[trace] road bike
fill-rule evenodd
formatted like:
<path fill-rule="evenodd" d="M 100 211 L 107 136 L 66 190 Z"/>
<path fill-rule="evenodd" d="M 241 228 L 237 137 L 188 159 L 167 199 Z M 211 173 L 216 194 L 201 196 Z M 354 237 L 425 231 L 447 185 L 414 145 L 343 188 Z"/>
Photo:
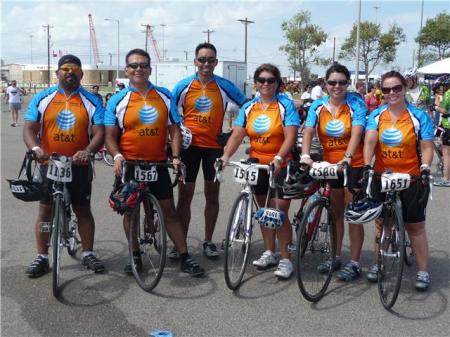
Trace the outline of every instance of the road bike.
<path fill-rule="evenodd" d="M 230 212 L 225 238 L 223 243 L 225 256 L 224 269 L 225 280 L 228 287 L 233 290 L 239 287 L 243 278 L 248 260 L 256 212 L 261 207 L 257 203 L 253 188 L 257 183 L 260 170 L 265 171 L 269 173 L 269 185 L 272 189 L 275 185 L 274 178 L 274 167 L 271 165 L 267 165 L 255 163 L 249 160 L 223 162 L 218 158 L 215 164 L 216 176 L 216 180 L 221 181 L 224 167 L 227 166 L 234 167 L 233 176 L 234 180 L 242 186 L 242 188 L 234 202 Z M 270 193 L 270 188 L 268 194 Z"/>
<path fill-rule="evenodd" d="M 152 192 L 148 183 L 158 181 L 158 172 L 157 167 L 161 167 L 174 168 L 173 162 L 134 161 L 124 160 L 122 182 L 136 186 L 137 198 L 134 205 L 125 213 L 129 218 L 129 231 L 128 236 L 130 261 L 131 261 L 132 272 L 139 286 L 146 291 L 150 291 L 156 287 L 162 276 L 165 265 L 167 244 L 165 219 L 162 210 L 158 201 Z M 180 168 L 171 187 L 173 188 L 179 181 L 184 179 L 185 175 L 185 169 L 183 164 L 180 164 Z M 139 251 L 142 263 L 142 265 L 134 264 L 133 255 L 134 251 Z M 128 170 L 131 170 L 131 179 L 126 180 Z"/>
<path fill-rule="evenodd" d="M 317 302 L 323 297 L 330 282 L 333 272 L 333 266 L 335 263 L 336 241 L 335 224 L 332 215 L 331 202 L 330 198 L 331 194 L 331 188 L 328 180 L 339 178 L 341 168 L 336 164 L 332 164 L 325 162 L 314 162 L 309 172 L 310 176 L 320 182 L 320 188 L 316 193 L 314 199 L 303 213 L 304 201 L 303 201 L 293 221 L 294 225 L 300 223 L 297 233 L 297 238 L 295 247 L 296 253 L 296 257 L 297 281 L 300 291 L 305 299 L 312 302 Z M 329 260 L 332 262 L 329 270 L 324 273 L 319 270 L 319 266 Z M 344 166 L 343 171 L 344 177 L 344 185 L 346 185 L 346 171 Z"/>
<path fill-rule="evenodd" d="M 406 230 L 402 214 L 402 204 L 399 195 L 400 191 L 407 189 L 413 181 L 417 184 L 423 184 L 424 188 L 424 192 L 421 197 L 423 202 L 430 195 L 432 183 L 424 178 L 403 173 L 397 173 L 387 172 L 380 174 L 374 173 L 370 170 L 369 174 L 366 193 L 370 196 L 370 188 L 374 176 L 381 179 L 381 192 L 386 193 L 381 216 L 382 219 L 381 232 L 377 238 L 378 291 L 380 299 L 384 307 L 389 310 L 395 303 L 400 290 L 404 263 L 409 266 L 413 264 L 414 254 Z"/>

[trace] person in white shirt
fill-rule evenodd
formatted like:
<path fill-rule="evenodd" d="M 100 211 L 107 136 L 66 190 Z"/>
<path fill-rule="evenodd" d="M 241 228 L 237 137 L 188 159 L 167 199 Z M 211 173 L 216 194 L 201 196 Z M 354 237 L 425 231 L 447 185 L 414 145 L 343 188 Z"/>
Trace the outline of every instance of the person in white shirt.
<path fill-rule="evenodd" d="M 21 108 L 22 96 L 26 94 L 24 90 L 20 88 L 17 87 L 17 83 L 14 79 L 11 83 L 11 85 L 7 87 L 5 97 L 5 103 L 9 103 L 9 108 L 11 112 L 11 122 L 12 120 L 11 126 L 14 127 L 18 125 L 18 122 L 19 112 Z"/>
<path fill-rule="evenodd" d="M 324 84 L 323 79 L 319 79 L 316 85 L 312 88 L 311 93 L 311 98 L 313 101 L 318 99 L 322 97 L 323 95 L 323 86 Z"/>
<path fill-rule="evenodd" d="M 311 85 L 308 84 L 305 89 L 305 93 L 304 91 L 301 96 L 301 100 L 307 100 L 311 99 Z"/>

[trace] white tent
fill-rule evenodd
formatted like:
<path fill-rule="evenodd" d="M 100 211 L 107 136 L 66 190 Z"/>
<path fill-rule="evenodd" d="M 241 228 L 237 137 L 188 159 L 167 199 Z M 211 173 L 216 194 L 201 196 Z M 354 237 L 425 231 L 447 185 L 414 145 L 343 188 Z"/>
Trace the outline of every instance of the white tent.
<path fill-rule="evenodd" d="M 425 66 L 418 69 L 418 73 L 427 74 L 450 74 L 450 58 L 446 58 L 446 59 L 441 60 L 431 64 Z"/>

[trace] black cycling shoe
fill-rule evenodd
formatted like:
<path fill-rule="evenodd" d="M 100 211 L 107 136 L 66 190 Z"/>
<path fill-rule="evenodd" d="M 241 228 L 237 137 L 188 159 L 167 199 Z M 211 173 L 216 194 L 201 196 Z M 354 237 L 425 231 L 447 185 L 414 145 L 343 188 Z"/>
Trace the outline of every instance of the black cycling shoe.
<path fill-rule="evenodd" d="M 187 273 L 194 277 L 200 277 L 204 276 L 205 272 L 205 270 L 192 258 L 190 257 L 181 262 L 181 270 L 186 273 Z"/>
<path fill-rule="evenodd" d="M 42 276 L 49 272 L 49 263 L 48 259 L 41 256 L 37 256 L 35 259 L 26 270 L 26 275 L 27 273 L 30 278 L 37 278 Z"/>
<path fill-rule="evenodd" d="M 95 255 L 91 254 L 84 257 L 83 257 L 82 261 L 82 265 L 96 273 L 102 272 L 106 269 L 105 268 L 103 264 Z"/>
<path fill-rule="evenodd" d="M 133 262 L 135 263 L 137 271 L 139 272 L 142 271 L 143 267 L 142 261 L 140 256 L 133 255 Z M 124 270 L 124 272 L 127 274 L 131 275 L 133 274 L 132 270 L 131 261 L 130 261 L 125 265 Z"/>

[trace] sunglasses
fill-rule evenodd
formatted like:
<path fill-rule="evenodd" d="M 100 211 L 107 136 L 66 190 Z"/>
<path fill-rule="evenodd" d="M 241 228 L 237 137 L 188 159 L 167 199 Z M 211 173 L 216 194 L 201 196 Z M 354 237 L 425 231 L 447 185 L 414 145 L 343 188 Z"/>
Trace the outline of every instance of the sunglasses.
<path fill-rule="evenodd" d="M 142 69 L 148 69 L 150 68 L 150 64 L 148 63 L 131 63 L 127 64 L 127 67 L 129 67 L 133 69 L 137 69 L 139 67 Z"/>
<path fill-rule="evenodd" d="M 276 82 L 276 78 L 274 77 L 266 78 L 262 77 L 258 77 L 257 79 L 256 77 L 256 82 L 260 83 L 261 84 L 266 84 L 264 83 L 272 84 Z"/>
<path fill-rule="evenodd" d="M 217 59 L 213 57 L 198 57 L 197 60 L 199 63 L 204 64 L 208 62 L 210 64 L 214 63 Z"/>
<path fill-rule="evenodd" d="M 72 71 L 73 73 L 77 73 L 81 72 L 81 67 L 77 66 L 61 66 L 59 69 L 65 72 L 69 72 Z"/>
<path fill-rule="evenodd" d="M 348 84 L 348 80 L 330 80 L 326 82 L 328 83 L 327 84 L 333 87 L 337 85 L 340 86 L 344 86 Z"/>
<path fill-rule="evenodd" d="M 383 94 L 390 94 L 392 90 L 395 93 L 399 93 L 403 90 L 403 86 L 401 85 L 395 85 L 397 86 L 389 87 L 382 87 L 381 90 Z"/>

